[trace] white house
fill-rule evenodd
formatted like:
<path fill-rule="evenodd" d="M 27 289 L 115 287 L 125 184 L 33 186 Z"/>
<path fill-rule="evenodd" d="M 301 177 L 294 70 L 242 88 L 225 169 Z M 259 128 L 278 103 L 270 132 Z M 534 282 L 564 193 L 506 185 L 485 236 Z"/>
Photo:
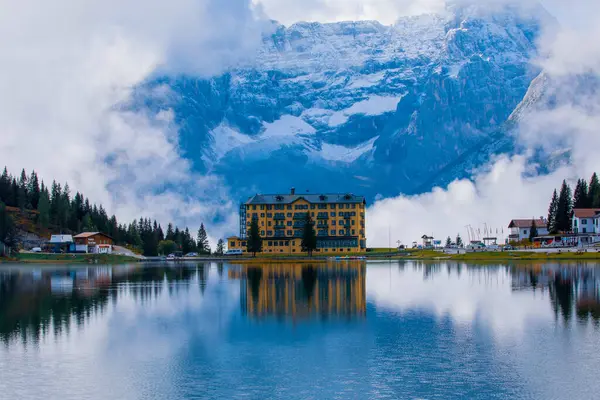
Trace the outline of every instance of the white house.
<path fill-rule="evenodd" d="M 508 226 L 509 230 L 509 242 L 517 242 L 525 239 L 529 239 L 531 228 L 533 224 L 534 220 L 532 219 L 513 219 Z M 546 220 L 540 218 L 535 220 L 535 224 L 537 229 L 538 235 L 536 236 L 541 236 L 548 235 L 547 223 Z"/>
<path fill-rule="evenodd" d="M 573 233 L 577 234 L 581 234 L 600 233 L 600 209 L 573 209 L 572 229 Z"/>

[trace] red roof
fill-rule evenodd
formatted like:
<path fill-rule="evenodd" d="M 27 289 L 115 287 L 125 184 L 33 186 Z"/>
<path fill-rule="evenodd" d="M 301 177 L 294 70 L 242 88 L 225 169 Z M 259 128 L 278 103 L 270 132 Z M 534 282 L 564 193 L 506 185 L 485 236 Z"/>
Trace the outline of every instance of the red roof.
<path fill-rule="evenodd" d="M 574 216 L 578 218 L 592 218 L 599 214 L 600 214 L 600 209 L 589 209 L 585 208 L 587 209 L 574 209 Z"/>
<path fill-rule="evenodd" d="M 508 228 L 529 228 L 531 227 L 534 220 L 532 219 L 515 219 L 510 222 Z M 545 220 L 539 219 L 535 219 L 535 223 L 537 228 L 546 228 L 547 224 Z"/>

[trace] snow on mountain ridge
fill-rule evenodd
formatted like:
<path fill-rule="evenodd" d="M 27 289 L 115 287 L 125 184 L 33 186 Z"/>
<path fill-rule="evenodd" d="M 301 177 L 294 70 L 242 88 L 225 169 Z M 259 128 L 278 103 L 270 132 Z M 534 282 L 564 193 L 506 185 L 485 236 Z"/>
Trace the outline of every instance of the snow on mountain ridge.
<path fill-rule="evenodd" d="M 156 107 L 175 108 L 176 121 L 181 125 L 182 148 L 189 153 L 199 169 L 223 175 L 231 186 L 243 190 L 245 184 L 235 171 L 237 165 L 254 174 L 254 187 L 272 191 L 280 182 L 315 185 L 315 174 L 333 177 L 327 189 L 356 190 L 370 197 L 415 191 L 439 171 L 460 158 L 465 149 L 474 147 L 505 121 L 522 99 L 537 72 L 528 62 L 536 53 L 535 41 L 540 29 L 538 22 L 508 11 L 504 14 L 471 17 L 463 12 L 404 18 L 391 27 L 372 21 L 330 23 L 300 23 L 287 27 L 276 25 L 271 34 L 265 36 L 263 46 L 253 60 L 211 80 L 180 79 L 169 83 L 176 95 Z M 301 165 L 304 176 L 296 173 Z M 487 156 L 481 153 L 480 162 Z"/>

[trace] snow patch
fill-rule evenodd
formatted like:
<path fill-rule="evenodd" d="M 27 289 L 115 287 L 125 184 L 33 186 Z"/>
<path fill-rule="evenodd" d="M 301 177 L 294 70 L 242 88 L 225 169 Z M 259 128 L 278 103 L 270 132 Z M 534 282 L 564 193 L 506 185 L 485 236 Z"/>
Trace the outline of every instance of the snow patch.
<path fill-rule="evenodd" d="M 260 139 L 275 138 L 283 138 L 290 137 L 292 138 L 298 135 L 313 135 L 317 132 L 313 127 L 303 120 L 302 118 L 290 115 L 283 115 L 281 118 L 271 123 L 264 123 L 264 132 L 260 135 Z"/>
<path fill-rule="evenodd" d="M 332 127 L 336 127 L 345 124 L 352 115 L 359 115 L 376 116 L 395 111 L 403 96 L 372 96 L 365 100 L 361 101 L 354 104 L 350 107 L 346 109 L 333 113 L 329 119 L 329 125 Z"/>
<path fill-rule="evenodd" d="M 356 161 L 359 157 L 373 149 L 375 141 L 380 137 L 378 136 L 353 148 L 338 145 L 323 143 L 320 151 L 314 152 L 314 155 L 324 160 L 350 163 Z"/>
<path fill-rule="evenodd" d="M 211 157 L 214 161 L 218 161 L 230 151 L 236 148 L 252 143 L 254 139 L 234 129 L 226 124 L 222 123 L 211 132 L 213 144 Z"/>

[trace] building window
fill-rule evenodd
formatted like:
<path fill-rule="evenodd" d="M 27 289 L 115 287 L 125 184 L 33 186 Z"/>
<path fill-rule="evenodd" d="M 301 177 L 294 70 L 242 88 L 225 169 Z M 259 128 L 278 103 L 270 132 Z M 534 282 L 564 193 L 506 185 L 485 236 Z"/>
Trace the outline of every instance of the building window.
<path fill-rule="evenodd" d="M 275 241 L 274 244 L 275 247 L 278 247 L 278 243 L 280 242 Z"/>
<path fill-rule="evenodd" d="M 268 225 L 269 227 L 273 224 L 272 223 L 271 221 L 268 221 Z M 353 220 L 353 222 L 354 222 L 354 221 Z"/>
<path fill-rule="evenodd" d="M 315 209 L 315 205 L 313 204 L 311 204 L 310 207 L 311 209 Z"/>
<path fill-rule="evenodd" d="M 527 229 L 526 231 L 525 229 L 523 232 L 524 235 L 527 235 L 528 233 Z"/>
<path fill-rule="evenodd" d="M 353 225 L 355 225 L 355 220 L 352 220 L 351 223 Z"/>
<path fill-rule="evenodd" d="M 336 213 L 334 212 L 332 212 L 330 213 L 331 217 L 335 217 L 336 215 Z"/>
<path fill-rule="evenodd" d="M 267 217 L 270 218 L 272 218 L 272 213 L 267 213 Z"/>
<path fill-rule="evenodd" d="M 263 231 L 265 230 L 261 231 L 261 236 L 264 236 L 265 235 L 265 231 Z"/>
<path fill-rule="evenodd" d="M 235 247 L 235 242 L 233 241 L 231 242 L 230 243 L 230 247 Z"/>
<path fill-rule="evenodd" d="M 352 235 L 355 235 L 355 231 L 354 228 L 352 231 Z"/>
<path fill-rule="evenodd" d="M 290 218 L 292 218 L 292 213 L 287 213 L 287 217 Z"/>
<path fill-rule="evenodd" d="M 272 241 L 269 241 L 268 244 L 268 246 L 272 246 Z"/>
<path fill-rule="evenodd" d="M 352 209 L 355 209 L 356 208 L 356 204 L 352 204 Z"/>
<path fill-rule="evenodd" d="M 581 222 L 582 225 L 587 225 L 587 219 L 582 219 Z"/>
<path fill-rule="evenodd" d="M 268 231 L 267 234 L 267 236 L 272 236 L 273 234 L 273 232 L 272 231 Z"/>
<path fill-rule="evenodd" d="M 292 210 L 292 206 L 290 205 L 288 205 L 287 208 L 288 210 Z"/>
<path fill-rule="evenodd" d="M 287 231 L 287 236 L 292 236 L 293 234 L 294 233 L 290 230 Z"/>
<path fill-rule="evenodd" d="M 242 247 L 246 247 L 247 246 L 247 242 L 242 242 L 241 245 Z"/>
<path fill-rule="evenodd" d="M 335 204 L 331 204 L 331 209 L 334 210 L 336 209 L 336 205 Z"/>
<path fill-rule="evenodd" d="M 339 235 L 343 235 L 344 233 L 344 231 L 343 230 L 339 230 Z"/>
<path fill-rule="evenodd" d="M 263 220 L 261 223 L 261 226 L 265 226 L 265 222 Z"/>
<path fill-rule="evenodd" d="M 332 236 L 335 236 L 336 232 L 335 230 L 331 230 L 330 233 Z"/>
<path fill-rule="evenodd" d="M 253 205 L 252 208 L 254 210 L 256 210 L 256 205 Z"/>
<path fill-rule="evenodd" d="M 585 227 L 583 228 L 582 229 L 582 233 L 587 233 L 587 228 Z"/>

